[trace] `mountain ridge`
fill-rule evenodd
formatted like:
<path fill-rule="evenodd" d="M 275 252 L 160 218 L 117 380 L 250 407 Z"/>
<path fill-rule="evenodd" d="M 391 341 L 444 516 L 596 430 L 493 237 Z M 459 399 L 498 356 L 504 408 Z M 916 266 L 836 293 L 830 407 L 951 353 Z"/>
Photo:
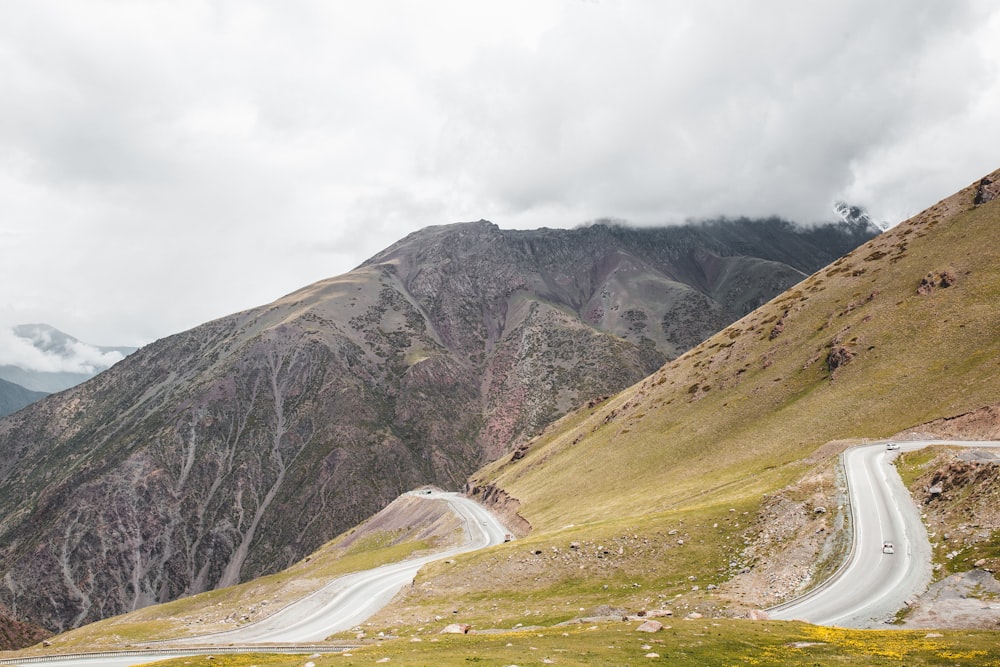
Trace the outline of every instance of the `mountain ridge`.
<path fill-rule="evenodd" d="M 409 236 L 347 274 L 317 282 L 262 307 L 227 316 L 147 345 L 95 378 L 0 421 L 0 598 L 25 618 L 55 630 L 251 578 L 290 565 L 334 535 L 358 523 L 404 491 L 427 483 L 456 489 L 484 462 L 528 439 L 568 410 L 631 385 L 747 308 L 801 279 L 803 270 L 745 253 L 760 245 L 797 257 L 797 262 L 822 264 L 836 251 L 823 231 L 803 231 L 773 220 L 718 223 L 714 229 L 636 230 L 606 227 L 578 230 L 503 231 L 487 222 L 432 228 Z M 741 284 L 737 276 L 746 269 L 764 285 Z M 848 231 L 834 236 L 849 248 L 860 240 Z M 687 276 L 713 293 L 681 282 Z"/>

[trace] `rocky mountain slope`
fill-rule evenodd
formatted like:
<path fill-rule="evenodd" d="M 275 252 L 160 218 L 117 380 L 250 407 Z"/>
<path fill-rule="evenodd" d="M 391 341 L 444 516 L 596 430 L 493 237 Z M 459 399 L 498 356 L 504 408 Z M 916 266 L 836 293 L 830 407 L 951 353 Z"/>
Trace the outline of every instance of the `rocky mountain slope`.
<path fill-rule="evenodd" d="M 1000 592 L 1000 583 L 993 577 L 1000 569 L 1000 452 L 990 449 L 936 448 L 903 454 L 897 461 L 897 466 L 924 518 L 934 555 L 934 584 L 907 609 L 904 619 L 906 627 L 979 627 L 997 630 Z M 943 423 L 930 423 L 920 430 L 923 437 L 943 431 L 951 438 L 956 431 L 964 437 L 1000 438 L 1000 406 L 991 406 Z"/>
<path fill-rule="evenodd" d="M 6 610 L 0 608 L 0 651 L 8 651 L 35 644 L 44 640 L 52 634 L 39 627 L 24 623 L 12 618 Z"/>
<path fill-rule="evenodd" d="M 910 432 L 977 438 L 988 430 L 976 415 L 995 414 L 1000 402 L 997 364 L 1000 354 L 1000 248 L 991 242 L 1000 220 L 997 171 L 846 255 L 616 396 L 565 416 L 537 437 L 473 475 L 469 490 L 519 520 L 522 539 L 507 547 L 466 557 L 456 568 L 429 568 L 406 596 L 372 622 L 372 627 L 416 627 L 442 609 L 461 608 L 463 622 L 492 626 L 562 621 L 600 608 L 635 612 L 659 607 L 740 613 L 772 604 L 836 568 L 842 494 L 834 474 L 836 455 L 852 443 Z M 995 478 L 997 467 L 971 463 L 977 474 Z M 742 579 L 752 582 L 754 596 L 743 598 Z M 991 564 L 989 551 L 975 555 Z"/>
<path fill-rule="evenodd" d="M 646 507 L 669 505 L 692 491 L 675 472 L 670 487 L 656 494 L 655 502 L 646 496 L 650 484 L 679 469 L 693 478 L 710 469 L 720 483 L 742 479 L 749 473 L 795 462 L 829 441 L 859 437 L 884 437 L 939 419 L 952 418 L 1000 401 L 1000 385 L 996 381 L 996 361 L 1000 356 L 1000 333 L 997 329 L 1000 286 L 1000 250 L 985 240 L 993 238 L 1000 213 L 1000 201 L 982 198 L 983 183 L 993 183 L 995 173 L 873 239 L 715 335 L 606 404 L 576 415 L 513 461 L 505 458 L 481 473 L 477 479 L 500 486 L 522 500 L 533 525 L 546 526 L 605 513 L 604 507 L 622 505 L 624 492 L 602 480 L 629 478 L 634 484 L 624 494 Z M 571 495 L 558 500 L 552 494 L 570 485 L 589 488 L 585 503 Z M 544 512 L 529 510 L 536 496 Z"/>
<path fill-rule="evenodd" d="M 144 347 L 92 380 L 0 420 L 0 598 L 17 617 L 59 629 L 247 579 L 287 566 L 411 488 L 427 483 L 456 488 L 482 463 L 522 443 L 568 410 L 631 385 L 706 336 L 871 236 L 872 230 L 842 225 L 801 230 L 779 220 L 736 220 L 653 231 L 601 225 L 575 230 L 503 231 L 485 221 L 426 229 L 409 236 L 348 274 L 316 283 L 269 305 L 220 319 Z"/>

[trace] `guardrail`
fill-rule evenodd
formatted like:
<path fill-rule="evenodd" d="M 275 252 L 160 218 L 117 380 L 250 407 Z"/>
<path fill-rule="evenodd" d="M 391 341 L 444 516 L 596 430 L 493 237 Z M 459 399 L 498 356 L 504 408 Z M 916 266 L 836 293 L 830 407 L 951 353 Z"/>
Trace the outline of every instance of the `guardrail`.
<path fill-rule="evenodd" d="M 149 648 L 96 652 L 84 652 L 9 658 L 0 658 L 0 665 L 26 665 L 64 660 L 87 659 L 106 657 L 127 657 L 158 656 L 165 655 L 178 657 L 183 656 L 248 653 L 310 654 L 317 653 L 337 653 L 357 648 L 357 645 L 328 646 L 307 645 L 303 646 L 273 645 L 245 645 L 241 646 L 219 646 L 207 648 Z"/>

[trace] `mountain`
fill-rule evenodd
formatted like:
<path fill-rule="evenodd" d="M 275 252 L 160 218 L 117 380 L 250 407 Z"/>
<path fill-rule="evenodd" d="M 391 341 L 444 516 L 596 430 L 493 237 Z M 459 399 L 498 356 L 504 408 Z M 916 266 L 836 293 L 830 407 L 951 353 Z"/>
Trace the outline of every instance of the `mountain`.
<path fill-rule="evenodd" d="M 119 346 L 96 346 L 85 343 L 47 324 L 23 324 L 12 327 L 13 335 L 34 350 L 34 356 L 41 358 L 27 361 L 22 365 L 0 365 L 0 379 L 17 384 L 32 391 L 48 393 L 58 392 L 83 382 L 135 351 L 135 347 Z"/>
<path fill-rule="evenodd" d="M 840 224 L 801 229 L 783 221 L 739 219 L 660 229 L 638 229 L 600 224 L 574 230 L 505 231 L 486 221 L 428 228 L 406 237 L 348 274 L 316 283 L 265 306 L 226 317 L 145 346 L 97 377 L 0 420 L 0 598 L 21 617 L 54 630 L 248 579 L 290 565 L 334 535 L 360 522 L 404 491 L 427 483 L 458 489 L 478 466 L 522 444 L 570 409 L 620 390 L 871 236 L 871 231 Z"/>
<path fill-rule="evenodd" d="M 33 391 L 27 389 L 17 384 L 0 379 L 0 417 L 14 412 L 47 395 L 46 393 Z"/>
<path fill-rule="evenodd" d="M 834 204 L 833 209 L 839 218 L 848 226 L 859 229 L 872 229 L 880 233 L 888 229 L 890 225 L 883 223 L 878 223 L 873 220 L 867 210 L 858 206 L 851 205 L 843 201 L 839 201 Z"/>
<path fill-rule="evenodd" d="M 450 619 L 483 627 L 552 624 L 580 616 L 636 613 L 654 609 L 742 616 L 817 583 L 836 568 L 845 546 L 844 490 L 836 472 L 837 454 L 850 444 L 890 437 L 1000 438 L 998 363 L 1000 354 L 1000 247 L 993 243 L 1000 220 L 999 170 L 857 248 L 617 395 L 564 416 L 543 433 L 474 474 L 467 489 L 505 514 L 521 537 L 509 546 L 460 558 L 455 565 L 428 568 L 409 590 L 366 628 L 371 632 L 392 628 L 402 637 L 446 609 L 462 610 Z M 959 538 L 982 533 L 976 558 L 995 559 L 1000 527 L 990 516 L 964 514 Z M 985 482 L 958 466 L 967 481 Z"/>

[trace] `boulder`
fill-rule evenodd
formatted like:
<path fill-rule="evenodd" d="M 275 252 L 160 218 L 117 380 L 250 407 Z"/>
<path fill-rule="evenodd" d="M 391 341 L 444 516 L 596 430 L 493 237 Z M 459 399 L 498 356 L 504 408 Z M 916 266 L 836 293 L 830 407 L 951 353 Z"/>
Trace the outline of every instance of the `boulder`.
<path fill-rule="evenodd" d="M 1000 180 L 993 179 L 988 176 L 982 179 L 978 185 L 974 201 L 974 205 L 978 206 L 994 199 L 1000 195 Z"/>
<path fill-rule="evenodd" d="M 844 345 L 834 345 L 829 352 L 827 359 L 827 368 L 832 372 L 839 368 L 848 364 L 855 357 L 855 353 Z"/>
<path fill-rule="evenodd" d="M 462 623 L 453 623 L 446 626 L 445 628 L 441 630 L 440 634 L 468 634 L 471 629 L 471 625 Z"/>
<path fill-rule="evenodd" d="M 918 295 L 926 295 L 938 288 L 948 288 L 956 283 L 957 278 L 954 272 L 948 269 L 944 269 L 936 271 L 930 272 L 922 278 L 916 290 Z"/>
<path fill-rule="evenodd" d="M 647 610 L 645 614 L 647 618 L 666 617 L 672 617 L 673 611 L 669 609 L 655 609 L 651 610 Z"/>
<path fill-rule="evenodd" d="M 663 626 L 659 621 L 653 620 L 645 620 L 639 627 L 635 628 L 637 632 L 641 632 L 654 633 L 662 630 Z"/>

